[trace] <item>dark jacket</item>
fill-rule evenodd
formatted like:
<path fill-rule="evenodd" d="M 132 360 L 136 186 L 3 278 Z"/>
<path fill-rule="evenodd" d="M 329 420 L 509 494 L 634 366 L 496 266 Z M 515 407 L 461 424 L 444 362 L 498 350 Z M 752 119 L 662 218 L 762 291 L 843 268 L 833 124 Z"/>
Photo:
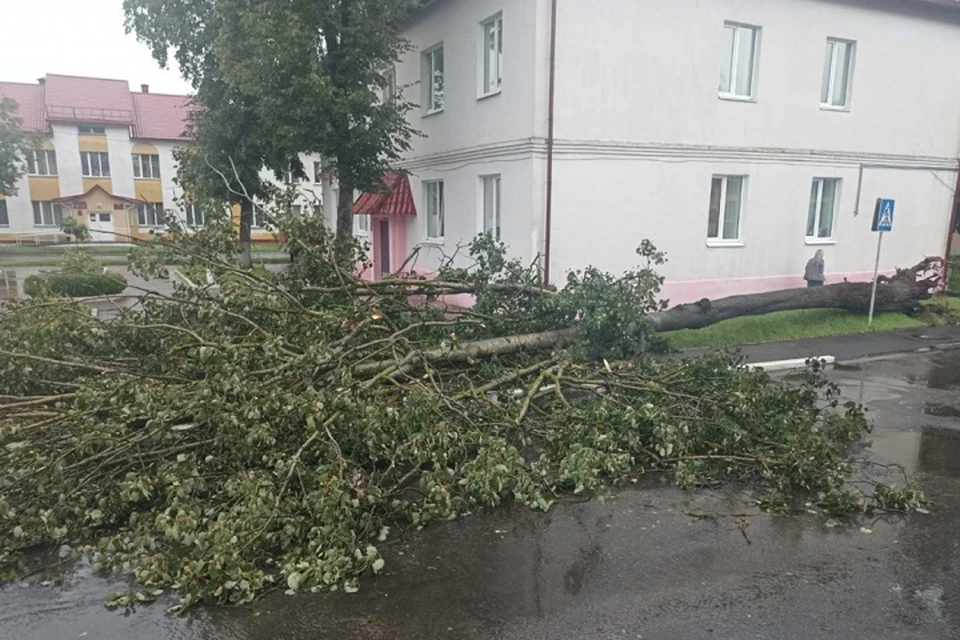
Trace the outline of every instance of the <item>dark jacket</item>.
<path fill-rule="evenodd" d="M 804 279 L 809 282 L 825 282 L 825 277 L 824 273 L 825 265 L 825 260 L 814 257 L 808 261 L 805 268 Z"/>

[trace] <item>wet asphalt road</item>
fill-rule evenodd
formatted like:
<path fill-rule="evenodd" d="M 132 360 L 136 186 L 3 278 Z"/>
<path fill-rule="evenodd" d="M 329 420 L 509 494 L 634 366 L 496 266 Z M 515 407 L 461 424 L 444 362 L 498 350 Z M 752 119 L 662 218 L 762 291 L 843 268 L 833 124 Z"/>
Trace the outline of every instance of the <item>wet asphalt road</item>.
<path fill-rule="evenodd" d="M 423 532 L 410 532 L 384 550 L 388 568 L 356 594 L 270 595 L 251 607 L 199 609 L 180 619 L 164 615 L 162 602 L 127 614 L 107 611 L 101 606 L 104 593 L 125 589 L 125 583 L 95 578 L 82 566 L 60 585 L 41 587 L 42 574 L 0 590 L 0 638 L 21 640 L 112 639 L 256 640 L 263 639 L 516 639 L 801 638 L 960 639 L 960 350 L 870 363 L 831 373 L 847 397 L 867 403 L 876 430 L 865 442 L 865 455 L 906 466 L 932 500 L 929 515 L 864 520 L 852 526 L 829 528 L 819 515 L 774 517 L 758 513 L 747 494 L 733 491 L 685 493 L 665 485 L 626 490 L 605 502 L 560 505 L 545 515 L 514 507 L 486 512 Z M 745 536 L 739 514 L 747 514 Z M 873 474 L 893 472 L 873 467 Z"/>

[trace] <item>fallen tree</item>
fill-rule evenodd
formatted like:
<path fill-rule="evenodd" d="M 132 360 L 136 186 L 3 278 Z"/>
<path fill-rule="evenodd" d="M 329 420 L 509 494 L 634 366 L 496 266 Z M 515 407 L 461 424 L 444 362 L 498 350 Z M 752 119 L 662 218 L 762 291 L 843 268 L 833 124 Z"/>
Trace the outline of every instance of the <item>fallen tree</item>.
<path fill-rule="evenodd" d="M 869 308 L 872 286 L 870 282 L 844 282 L 821 287 L 794 289 L 728 297 L 712 301 L 707 299 L 690 304 L 684 304 L 649 316 L 650 325 L 658 331 L 702 328 L 731 318 L 791 310 L 827 308 L 866 314 Z M 943 258 L 929 257 L 911 268 L 899 270 L 894 277 L 879 276 L 875 311 L 910 311 L 915 309 L 920 301 L 928 299 L 938 290 L 943 281 Z"/>
<path fill-rule="evenodd" d="M 15 569 L 23 551 L 41 543 L 84 542 L 97 570 L 130 573 L 141 586 L 140 601 L 168 589 L 180 596 L 180 607 L 199 602 L 245 603 L 275 585 L 292 590 L 357 589 L 359 576 L 385 566 L 376 545 L 402 526 L 420 527 L 510 499 L 541 510 L 570 494 L 592 497 L 651 472 L 662 472 L 683 488 L 725 481 L 752 482 L 763 507 L 786 512 L 810 502 L 832 515 L 917 506 L 923 497 L 911 488 L 882 485 L 870 495 L 848 489 L 849 448 L 868 428 L 861 406 L 839 401 L 839 390 L 812 369 L 805 384 L 785 387 L 723 353 L 676 363 L 649 359 L 659 341 L 649 319 L 663 312 L 656 269 L 664 257 L 646 242 L 638 251 L 643 266 L 617 277 L 591 268 L 571 275 L 561 291 L 542 290 L 536 268 L 505 260 L 503 248 L 485 237 L 473 243 L 469 268 L 445 264 L 437 278 L 366 282 L 343 270 L 342 249 L 313 221 L 292 217 L 281 222 L 301 254 L 284 274 L 249 273 L 233 266 L 237 249 L 228 220 L 192 236 L 174 231 L 132 258 L 137 272 L 154 277 L 172 262 L 215 274 L 219 293 L 183 287 L 171 295 L 145 292 L 140 304 L 106 324 L 93 319 L 82 303 L 52 298 L 11 303 L 0 328 L 0 564 Z M 471 308 L 445 306 L 443 298 L 458 292 L 476 296 Z"/>

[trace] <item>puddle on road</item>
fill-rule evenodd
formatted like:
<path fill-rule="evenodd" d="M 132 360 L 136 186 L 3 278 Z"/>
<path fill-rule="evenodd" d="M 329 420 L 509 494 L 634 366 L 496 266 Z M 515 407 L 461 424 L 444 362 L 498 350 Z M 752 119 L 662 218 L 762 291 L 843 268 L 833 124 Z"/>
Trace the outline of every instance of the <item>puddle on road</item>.
<path fill-rule="evenodd" d="M 924 411 L 928 415 L 937 417 L 956 418 L 960 418 L 960 408 L 951 405 L 933 404 L 928 404 Z"/>
<path fill-rule="evenodd" d="M 903 432 L 884 432 L 875 434 L 867 443 L 867 447 L 881 460 L 900 464 L 908 474 L 915 473 L 933 474 L 954 478 L 960 477 L 960 433 L 948 429 L 929 427 L 919 431 Z"/>

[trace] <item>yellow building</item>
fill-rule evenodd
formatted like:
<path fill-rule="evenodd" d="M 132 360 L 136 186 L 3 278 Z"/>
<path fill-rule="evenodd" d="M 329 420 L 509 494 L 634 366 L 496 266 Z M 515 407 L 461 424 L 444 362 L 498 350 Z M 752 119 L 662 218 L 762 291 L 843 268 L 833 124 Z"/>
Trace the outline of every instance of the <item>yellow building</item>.
<path fill-rule="evenodd" d="M 64 241 L 59 225 L 64 217 L 73 217 L 88 226 L 94 241 L 111 242 L 144 239 L 163 231 L 165 214 L 174 213 L 189 227 L 201 227 L 207 222 L 197 207 L 183 204 L 182 193 L 174 182 L 177 167 L 173 151 L 190 142 L 185 132 L 190 106 L 188 96 L 151 93 L 145 84 L 139 92 L 131 92 L 127 81 L 49 74 L 34 84 L 0 82 L 0 96 L 16 100 L 23 129 L 41 134 L 41 147 L 28 152 L 28 172 L 14 195 L 0 198 L 0 242 L 32 243 Z M 273 241 L 273 233 L 255 224 L 252 235 L 255 241 Z M 314 185 L 320 182 L 319 163 L 305 157 L 308 170 L 313 169 Z M 305 187 L 304 202 L 316 201 L 309 186 Z"/>

